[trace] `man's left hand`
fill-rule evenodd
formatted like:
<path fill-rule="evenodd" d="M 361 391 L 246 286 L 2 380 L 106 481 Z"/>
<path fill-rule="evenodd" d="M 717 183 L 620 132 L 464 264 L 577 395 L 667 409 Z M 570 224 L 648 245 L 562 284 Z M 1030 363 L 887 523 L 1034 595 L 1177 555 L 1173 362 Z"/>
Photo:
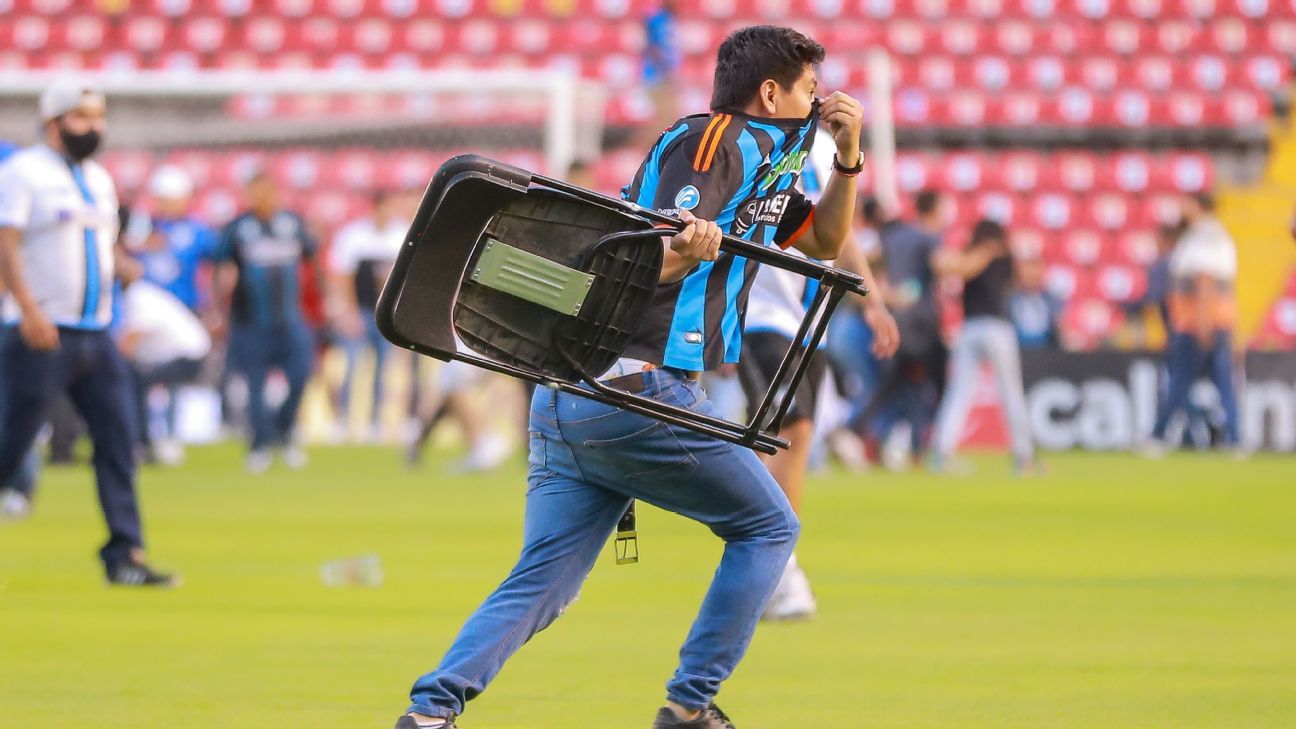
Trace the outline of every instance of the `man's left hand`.
<path fill-rule="evenodd" d="M 848 167 L 856 164 L 858 158 L 863 120 L 863 107 L 861 103 L 849 95 L 839 91 L 831 94 L 823 103 L 820 109 L 820 118 L 827 124 L 836 144 L 839 162 Z"/>

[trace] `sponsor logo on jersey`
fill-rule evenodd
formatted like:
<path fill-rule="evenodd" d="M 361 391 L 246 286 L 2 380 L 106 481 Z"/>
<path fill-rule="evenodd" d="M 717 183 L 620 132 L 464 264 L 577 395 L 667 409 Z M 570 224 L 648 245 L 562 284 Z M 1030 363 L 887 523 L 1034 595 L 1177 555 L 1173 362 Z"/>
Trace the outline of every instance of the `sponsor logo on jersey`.
<path fill-rule="evenodd" d="M 809 150 L 802 150 L 785 156 L 762 180 L 758 190 L 763 191 L 785 174 L 798 174 L 803 170 L 809 154 Z"/>
<path fill-rule="evenodd" d="M 697 207 L 700 202 L 700 192 L 694 185 L 688 185 L 680 190 L 675 197 L 674 202 L 677 209 L 682 210 L 691 210 Z"/>
<path fill-rule="evenodd" d="M 770 197 L 748 203 L 738 215 L 734 225 L 734 235 L 742 236 L 754 226 L 762 224 L 776 226 L 780 223 L 787 209 L 791 199 L 790 192 L 780 192 Z"/>

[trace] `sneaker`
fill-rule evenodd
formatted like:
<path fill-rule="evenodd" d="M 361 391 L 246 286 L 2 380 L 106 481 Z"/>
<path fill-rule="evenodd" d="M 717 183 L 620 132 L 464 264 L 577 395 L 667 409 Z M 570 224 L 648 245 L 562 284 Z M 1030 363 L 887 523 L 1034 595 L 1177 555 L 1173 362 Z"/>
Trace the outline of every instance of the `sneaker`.
<path fill-rule="evenodd" d="M 308 460 L 305 450 L 300 446 L 295 444 L 287 446 L 283 449 L 282 456 L 284 463 L 289 469 L 296 470 L 300 470 L 306 467 Z"/>
<path fill-rule="evenodd" d="M 180 584 L 179 578 L 171 574 L 159 573 L 142 561 L 135 558 L 130 558 L 123 561 L 107 564 L 105 568 L 107 580 L 111 585 L 143 587 L 174 587 Z"/>
<path fill-rule="evenodd" d="M 245 459 L 245 465 L 248 472 L 254 474 L 259 474 L 267 472 L 273 463 L 273 455 L 267 449 L 258 449 L 248 453 Z"/>
<path fill-rule="evenodd" d="M 697 718 L 690 720 L 680 719 L 670 707 L 662 707 L 658 713 L 653 724 L 653 729 L 737 729 L 731 720 L 716 706 L 713 704 L 703 710 Z M 406 729 L 404 726 L 398 729 Z"/>
<path fill-rule="evenodd" d="M 172 439 L 162 439 L 155 444 L 154 453 L 158 462 L 164 466 L 175 467 L 183 465 L 185 458 L 185 450 L 182 442 Z"/>
<path fill-rule="evenodd" d="M 774 622 L 785 621 L 806 620 L 814 617 L 817 610 L 817 603 L 804 571 L 798 566 L 789 564 L 774 594 L 762 615 L 762 620 Z"/>
<path fill-rule="evenodd" d="M 21 492 L 13 490 L 0 491 L 0 521 L 18 521 L 28 518 L 32 511 L 31 501 Z"/>
<path fill-rule="evenodd" d="M 1168 450 L 1168 446 L 1164 441 L 1154 438 L 1150 438 L 1137 446 L 1137 451 L 1143 458 L 1151 460 L 1159 460 L 1165 457 Z"/>
<path fill-rule="evenodd" d="M 399 719 L 394 729 L 423 729 L 427 728 L 444 729 L 458 729 L 452 718 L 444 723 L 440 724 L 420 724 L 414 717 L 407 714 Z"/>

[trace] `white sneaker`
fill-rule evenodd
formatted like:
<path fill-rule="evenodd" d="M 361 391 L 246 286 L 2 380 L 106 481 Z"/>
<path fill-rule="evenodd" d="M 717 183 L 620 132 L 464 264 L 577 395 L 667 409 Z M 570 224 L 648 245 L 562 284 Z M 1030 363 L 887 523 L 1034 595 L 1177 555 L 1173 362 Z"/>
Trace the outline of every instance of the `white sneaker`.
<path fill-rule="evenodd" d="M 456 471 L 460 473 L 473 473 L 491 470 L 503 464 L 512 455 L 512 447 L 508 439 L 497 435 L 485 437 L 482 443 L 471 451 L 456 467 Z"/>
<path fill-rule="evenodd" d="M 154 446 L 154 455 L 159 463 L 166 466 L 178 466 L 183 465 L 185 458 L 185 452 L 183 444 L 177 440 L 171 439 L 161 439 L 156 442 Z"/>
<path fill-rule="evenodd" d="M 840 429 L 829 435 L 828 442 L 830 450 L 845 467 L 852 472 L 861 473 L 870 470 L 870 464 L 862 440 L 854 433 L 845 429 Z"/>
<path fill-rule="evenodd" d="M 817 603 L 805 574 L 798 566 L 789 564 L 761 619 L 768 621 L 786 621 L 811 619 L 817 612 Z"/>
<path fill-rule="evenodd" d="M 245 466 L 248 472 L 254 474 L 259 474 L 267 472 L 273 463 L 273 455 L 269 450 L 263 449 L 250 451 L 245 458 Z"/>
<path fill-rule="evenodd" d="M 306 467 L 308 460 L 305 450 L 299 445 L 294 444 L 285 447 L 282 452 L 282 456 L 284 463 L 289 469 L 296 470 L 300 470 Z"/>
<path fill-rule="evenodd" d="M 1164 441 L 1153 438 L 1149 438 L 1138 446 L 1137 450 L 1138 454 L 1147 459 L 1152 460 L 1159 460 L 1165 457 L 1168 450 L 1168 446 Z"/>
<path fill-rule="evenodd" d="M 0 491 L 0 521 L 19 521 L 27 518 L 31 515 L 32 509 L 30 500 L 23 494 L 15 490 Z"/>

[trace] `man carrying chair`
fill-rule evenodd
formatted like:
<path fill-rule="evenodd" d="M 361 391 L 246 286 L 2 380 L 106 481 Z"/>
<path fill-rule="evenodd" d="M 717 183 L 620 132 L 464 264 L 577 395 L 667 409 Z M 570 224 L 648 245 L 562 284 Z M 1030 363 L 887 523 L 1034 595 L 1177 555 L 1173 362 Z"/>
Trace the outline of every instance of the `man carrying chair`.
<path fill-rule="evenodd" d="M 794 546 L 800 523 L 776 482 L 750 449 L 558 387 L 539 387 L 532 402 L 528 487 L 522 555 L 505 581 L 468 620 L 438 667 L 415 682 L 411 705 L 396 728 L 451 727 L 467 702 L 484 691 L 514 651 L 553 622 L 575 598 L 599 553 L 635 498 L 704 523 L 726 543 L 720 566 L 680 654 L 680 667 L 667 685 L 667 705 L 656 714 L 654 729 L 721 729 L 734 726 L 712 701 L 742 657 Z M 825 58 L 822 46 L 791 29 L 762 26 L 735 31 L 720 47 L 711 114 L 683 117 L 662 135 L 623 194 L 627 202 L 680 217 L 686 227 L 665 241 L 661 280 L 644 321 L 612 368 L 598 376 L 603 385 L 709 417 L 716 415 L 695 375 L 738 360 L 746 298 L 757 263 L 720 250 L 722 232 L 764 246 L 794 247 L 817 259 L 835 259 L 849 234 L 862 156 L 859 148 L 862 106 L 840 92 L 817 103 L 815 66 Z M 821 120 L 829 125 L 836 148 L 835 168 L 816 207 L 794 188 Z"/>

